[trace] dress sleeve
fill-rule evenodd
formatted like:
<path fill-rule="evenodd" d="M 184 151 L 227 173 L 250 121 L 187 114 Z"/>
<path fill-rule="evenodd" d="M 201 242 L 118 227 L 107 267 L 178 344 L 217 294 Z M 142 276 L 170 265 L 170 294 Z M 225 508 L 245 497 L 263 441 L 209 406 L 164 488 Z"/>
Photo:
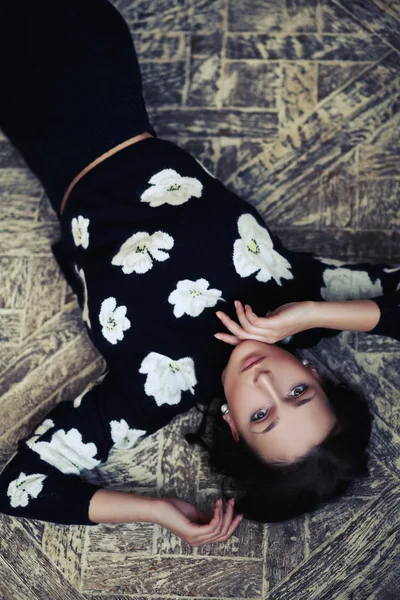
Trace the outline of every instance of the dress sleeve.
<path fill-rule="evenodd" d="M 391 337 L 400 341 L 400 289 L 392 293 L 372 298 L 379 306 L 381 313 L 380 319 L 376 326 L 367 333 Z"/>
<path fill-rule="evenodd" d="M 17 452 L 7 464 L 0 476 L 0 512 L 18 517 L 31 518 L 61 524 L 97 525 L 88 518 L 90 499 L 100 487 L 81 480 L 81 472 L 101 465 L 107 458 L 111 448 L 130 448 L 146 431 L 133 428 L 132 417 L 122 399 L 118 394 L 111 374 L 108 373 L 94 383 L 89 385 L 84 392 L 73 401 L 62 402 L 55 407 L 29 437 L 19 441 Z"/>

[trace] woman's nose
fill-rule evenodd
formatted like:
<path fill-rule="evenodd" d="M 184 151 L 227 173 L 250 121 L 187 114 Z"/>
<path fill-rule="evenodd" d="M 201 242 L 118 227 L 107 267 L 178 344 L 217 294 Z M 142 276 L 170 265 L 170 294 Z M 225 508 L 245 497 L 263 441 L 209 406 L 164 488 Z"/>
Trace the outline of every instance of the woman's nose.
<path fill-rule="evenodd" d="M 274 380 L 271 371 L 264 369 L 257 374 L 257 384 L 272 397 L 275 399 L 279 399 L 279 394 L 274 384 Z"/>

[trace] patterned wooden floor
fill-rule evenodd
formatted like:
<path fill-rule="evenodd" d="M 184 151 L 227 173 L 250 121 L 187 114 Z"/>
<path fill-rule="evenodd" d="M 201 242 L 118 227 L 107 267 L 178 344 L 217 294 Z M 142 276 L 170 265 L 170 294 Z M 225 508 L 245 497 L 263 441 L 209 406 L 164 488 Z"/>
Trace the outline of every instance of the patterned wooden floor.
<path fill-rule="evenodd" d="M 140 61 L 148 110 L 159 136 L 180 143 L 235 192 L 252 202 L 291 249 L 311 249 L 323 255 L 400 262 L 400 0 L 113 0 L 131 26 Z M 358 484 L 346 497 L 314 515 L 269 527 L 243 520 L 237 534 L 226 543 L 192 548 L 164 530 L 150 524 L 102 525 L 87 528 L 59 526 L 1 516 L 0 596 L 6 600 L 100 600 L 188 598 L 292 600 L 394 600 L 400 598 L 400 433 L 399 374 L 400 344 L 388 338 L 346 333 L 323 342 L 303 355 L 365 392 L 375 416 L 371 450 L 371 478 Z M 0 253 L 0 468 L 14 452 L 17 439 L 31 430 L 55 404 L 78 395 L 87 383 L 102 371 L 103 361 L 86 336 L 77 303 L 62 277 L 51 254 L 50 243 L 58 238 L 59 228 L 40 186 L 4 137 L 0 141 L 1 238 Z M 181 434 L 193 428 L 200 417 L 194 409 L 130 451 L 115 451 L 107 465 L 91 476 L 97 481 L 147 494 L 175 494 L 205 507 L 216 499 L 218 478 L 209 474 L 202 451 L 188 447 Z"/>

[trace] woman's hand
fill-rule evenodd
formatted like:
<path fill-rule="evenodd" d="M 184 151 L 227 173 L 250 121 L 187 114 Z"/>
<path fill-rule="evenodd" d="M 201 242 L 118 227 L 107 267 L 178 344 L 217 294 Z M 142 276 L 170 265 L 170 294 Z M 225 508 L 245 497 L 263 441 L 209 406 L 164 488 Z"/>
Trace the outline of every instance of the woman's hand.
<path fill-rule="evenodd" d="M 217 502 L 213 514 L 209 514 L 199 509 L 187 502 L 177 498 L 164 498 L 160 500 L 159 511 L 159 515 L 156 522 L 170 531 L 179 537 L 184 541 L 195 547 L 208 543 L 226 541 L 233 533 L 237 528 L 243 515 L 237 515 L 233 518 L 233 510 L 234 500 L 232 499 L 228 502 L 226 512 L 224 516 L 221 498 Z"/>
<path fill-rule="evenodd" d="M 248 304 L 244 309 L 240 301 L 235 301 L 235 306 L 240 325 L 231 319 L 222 311 L 218 311 L 216 314 L 223 324 L 233 335 L 222 333 L 215 334 L 216 338 L 229 344 L 236 345 L 245 339 L 254 340 L 273 344 L 287 337 L 299 332 L 315 327 L 315 313 L 314 302 L 310 301 L 296 302 L 287 303 L 279 307 L 266 317 L 258 317 Z"/>

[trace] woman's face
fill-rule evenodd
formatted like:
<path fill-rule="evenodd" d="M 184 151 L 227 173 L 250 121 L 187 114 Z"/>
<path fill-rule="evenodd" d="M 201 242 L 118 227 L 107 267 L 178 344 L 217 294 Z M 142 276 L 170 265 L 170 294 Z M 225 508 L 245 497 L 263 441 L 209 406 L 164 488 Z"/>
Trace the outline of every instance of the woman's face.
<path fill-rule="evenodd" d="M 291 462 L 305 455 L 310 450 L 324 440 L 336 424 L 336 419 L 328 400 L 320 384 L 320 378 L 314 366 L 305 366 L 289 352 L 275 345 L 246 339 L 236 346 L 222 375 L 222 381 L 228 405 L 229 411 L 224 417 L 231 429 L 233 437 L 237 440 L 240 436 L 254 449 L 261 458 L 269 462 Z"/>

